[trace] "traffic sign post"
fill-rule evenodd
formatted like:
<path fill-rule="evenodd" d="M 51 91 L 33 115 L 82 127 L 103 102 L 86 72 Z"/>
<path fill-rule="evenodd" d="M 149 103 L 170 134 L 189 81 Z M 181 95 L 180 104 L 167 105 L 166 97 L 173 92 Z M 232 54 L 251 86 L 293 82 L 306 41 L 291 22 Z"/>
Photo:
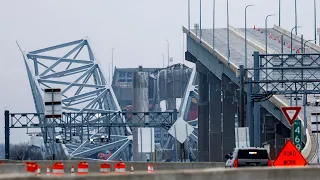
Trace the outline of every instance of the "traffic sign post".
<path fill-rule="evenodd" d="M 298 115 L 301 110 L 301 107 L 297 106 L 295 107 L 281 107 L 281 109 L 284 115 L 288 121 L 290 125 L 291 127 L 294 121 L 295 120 L 296 120 Z"/>
<path fill-rule="evenodd" d="M 279 154 L 275 160 L 273 164 L 275 166 L 303 166 L 307 165 L 307 161 L 306 160 L 297 148 L 293 142 L 289 139 L 288 139 L 285 145 L 281 150 Z"/>
<path fill-rule="evenodd" d="M 302 134 L 301 122 L 300 120 L 296 120 L 294 121 L 293 132 L 293 137 L 294 143 L 298 150 L 301 151 L 302 147 L 302 140 L 301 142 Z"/>

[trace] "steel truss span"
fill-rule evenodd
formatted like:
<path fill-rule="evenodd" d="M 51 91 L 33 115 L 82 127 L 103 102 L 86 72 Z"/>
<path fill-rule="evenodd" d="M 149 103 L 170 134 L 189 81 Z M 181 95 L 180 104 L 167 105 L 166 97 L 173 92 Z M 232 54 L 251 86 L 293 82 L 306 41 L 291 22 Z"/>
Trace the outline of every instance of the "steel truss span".
<path fill-rule="evenodd" d="M 95 115 L 86 117 L 84 122 L 95 123 L 108 119 L 116 123 L 126 123 L 125 116 L 118 116 L 117 113 L 121 111 L 118 102 L 110 84 L 107 82 L 106 77 L 97 58 L 93 52 L 92 47 L 87 38 L 78 40 L 28 52 L 20 51 L 22 52 L 37 113 L 44 114 L 44 88 L 61 88 L 62 92 L 62 107 L 64 112 L 77 113 L 95 113 Z M 129 146 L 131 139 L 131 130 L 127 125 L 123 127 L 113 127 L 107 128 L 99 126 L 73 127 L 61 127 L 49 128 L 45 126 L 41 126 L 41 132 L 44 138 L 47 154 L 55 154 L 58 159 L 61 156 L 67 156 L 70 158 L 79 156 L 84 157 L 89 157 L 94 154 L 96 149 L 100 149 L 105 151 L 109 149 L 120 149 L 122 152 L 115 152 L 108 159 L 119 158 L 125 160 L 129 160 Z M 110 141 L 105 143 L 91 143 L 90 140 L 99 137 L 110 137 Z M 53 119 L 44 120 L 43 118 L 39 118 L 39 124 L 45 124 L 54 126 L 57 122 Z M 64 144 L 49 140 L 56 139 L 57 135 L 64 139 L 70 139 L 70 142 Z M 74 116 L 73 120 L 79 123 L 83 123 L 83 116 Z M 66 134 L 60 133 L 64 131 L 72 133 L 73 139 Z M 111 113 L 110 117 L 106 117 L 106 113 Z"/>

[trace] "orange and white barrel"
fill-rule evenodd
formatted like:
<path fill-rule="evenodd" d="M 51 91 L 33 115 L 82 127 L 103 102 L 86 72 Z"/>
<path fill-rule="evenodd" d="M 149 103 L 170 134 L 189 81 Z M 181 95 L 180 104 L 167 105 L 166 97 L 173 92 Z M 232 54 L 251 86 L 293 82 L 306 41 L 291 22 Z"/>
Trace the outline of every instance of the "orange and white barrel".
<path fill-rule="evenodd" d="M 55 176 L 63 176 L 64 174 L 64 164 L 61 162 L 55 162 L 52 168 L 52 174 Z"/>
<path fill-rule="evenodd" d="M 117 162 L 115 165 L 115 172 L 118 173 L 125 173 L 126 167 L 126 165 L 125 164 L 121 162 Z"/>
<path fill-rule="evenodd" d="M 78 167 L 78 175 L 87 175 L 89 171 L 88 168 L 88 163 L 86 162 L 79 162 Z"/>
<path fill-rule="evenodd" d="M 36 164 L 37 165 L 38 164 L 34 163 L 26 162 L 26 170 L 27 174 L 34 175 L 35 175 L 37 168 Z"/>
<path fill-rule="evenodd" d="M 106 174 L 110 173 L 110 168 L 111 168 L 110 164 L 106 163 L 101 163 L 100 166 L 100 173 L 102 174 Z"/>

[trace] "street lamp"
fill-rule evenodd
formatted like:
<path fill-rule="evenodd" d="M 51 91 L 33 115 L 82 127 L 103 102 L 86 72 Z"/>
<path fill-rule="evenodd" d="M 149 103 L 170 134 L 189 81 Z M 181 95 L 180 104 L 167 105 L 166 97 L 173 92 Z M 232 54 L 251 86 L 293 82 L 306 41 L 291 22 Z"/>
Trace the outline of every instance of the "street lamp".
<path fill-rule="evenodd" d="M 297 0 L 295 0 L 295 27 L 297 27 Z M 296 28 L 295 33 L 297 36 L 297 30 Z"/>
<path fill-rule="evenodd" d="M 188 0 L 188 28 L 189 32 L 188 32 L 190 36 L 190 0 Z"/>
<path fill-rule="evenodd" d="M 279 0 L 279 28 L 281 24 L 281 0 Z"/>
<path fill-rule="evenodd" d="M 228 65 L 230 62 L 230 45 L 229 38 L 230 40 L 229 33 L 230 33 L 229 30 L 229 0 L 227 0 L 227 39 L 228 53 Z"/>
<path fill-rule="evenodd" d="M 165 67 L 164 60 L 164 54 L 161 54 L 163 58 L 163 69 Z"/>
<path fill-rule="evenodd" d="M 316 45 L 317 43 L 317 32 L 316 17 L 316 0 L 314 0 L 314 39 Z"/>
<path fill-rule="evenodd" d="M 170 45 L 168 40 L 166 40 L 167 42 L 167 48 L 168 58 L 167 56 L 168 60 L 168 65 L 169 67 L 170 54 L 169 47 Z"/>
<path fill-rule="evenodd" d="M 247 68 L 247 8 L 255 5 L 247 5 L 245 9 L 245 68 Z"/>
<path fill-rule="evenodd" d="M 305 53 L 306 45 L 307 42 L 314 41 L 313 39 L 311 40 L 309 40 L 305 41 L 303 48 L 303 53 Z"/>
<path fill-rule="evenodd" d="M 276 15 L 274 14 L 270 14 L 266 16 L 265 21 L 265 52 L 267 55 L 267 38 L 268 40 L 267 35 L 267 21 L 268 17 Z"/>
<path fill-rule="evenodd" d="M 109 63 L 109 83 L 112 84 L 111 79 L 111 78 L 112 74 L 111 76 L 112 72 L 111 71 L 112 63 Z"/>
<path fill-rule="evenodd" d="M 213 42 L 212 47 L 214 51 L 215 45 L 215 0 L 213 0 L 213 40 L 212 44 Z"/>
<path fill-rule="evenodd" d="M 113 73 L 114 61 L 114 49 L 116 48 L 112 48 L 112 69 L 111 73 L 112 73 L 111 77 L 113 77 Z"/>
<path fill-rule="evenodd" d="M 202 36 L 202 21 L 201 23 L 202 17 L 201 18 L 202 11 L 202 4 L 201 6 L 202 2 L 201 4 L 202 0 L 200 0 L 200 42 L 201 44 Z"/>
<path fill-rule="evenodd" d="M 296 26 L 292 28 L 291 33 L 291 38 L 290 43 L 291 55 L 292 53 L 292 34 L 294 33 L 292 33 L 294 29 L 296 29 L 301 27 L 303 26 Z"/>

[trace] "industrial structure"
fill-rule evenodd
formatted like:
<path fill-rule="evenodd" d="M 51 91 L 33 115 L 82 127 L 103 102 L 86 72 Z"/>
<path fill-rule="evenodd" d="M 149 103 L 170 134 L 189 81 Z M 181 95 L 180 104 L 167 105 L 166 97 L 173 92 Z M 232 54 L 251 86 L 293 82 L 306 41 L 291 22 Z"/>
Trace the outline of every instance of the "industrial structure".
<path fill-rule="evenodd" d="M 177 158 L 177 150 L 173 138 L 168 135 L 167 131 L 178 117 L 176 101 L 178 97 L 182 100 L 191 75 L 195 76 L 195 71 L 179 63 L 166 68 L 143 69 L 141 66 L 138 71 L 147 72 L 148 89 L 146 110 L 140 112 L 134 111 L 135 107 L 144 107 L 141 103 L 134 107 L 134 92 L 133 83 L 139 83 L 133 76 L 139 69 L 115 69 L 112 85 L 108 83 L 100 64 L 93 52 L 92 47 L 87 38 L 79 40 L 29 52 L 22 51 L 37 113 L 23 114 L 10 114 L 6 110 L 6 144 L 9 144 L 10 128 L 40 128 L 47 155 L 52 155 L 54 159 L 73 158 L 86 158 L 112 160 L 121 159 L 129 161 L 132 157 L 131 151 L 133 142 L 132 135 L 132 129 L 138 127 L 150 127 L 155 128 L 155 136 L 156 148 L 158 152 L 157 156 L 162 158 L 171 159 Z M 62 116 L 49 118 L 44 115 L 44 92 L 45 88 L 60 88 L 62 92 Z M 196 120 L 196 95 L 187 105 L 193 109 L 192 114 L 187 111 L 189 119 Z M 161 109 L 160 104 L 163 100 L 165 104 L 165 109 Z M 169 154 L 162 157 L 162 152 L 170 152 L 165 154 Z M 196 160 L 195 154 L 192 149 L 193 156 Z M 7 148 L 7 157 L 9 151 Z"/>
<path fill-rule="evenodd" d="M 193 69 L 179 63 L 165 68 L 115 68 L 111 83 L 107 82 L 105 72 L 94 54 L 88 39 L 83 39 L 29 52 L 22 52 L 37 112 L 29 114 L 11 114 L 6 111 L 6 140 L 9 138 L 9 128 L 40 128 L 47 154 L 59 157 L 113 160 L 119 159 L 131 160 L 140 145 L 138 128 L 154 128 L 151 146 L 155 146 L 155 153 L 151 152 L 152 160 L 189 160 L 223 162 L 225 154 L 232 152 L 235 147 L 239 128 L 248 127 L 250 136 L 248 141 L 250 146 L 269 146 L 271 159 L 275 157 L 290 136 L 291 130 L 280 109 L 283 106 L 303 105 L 306 111 L 300 113 L 299 120 L 309 119 L 319 102 L 317 94 L 318 90 L 317 67 L 319 57 L 320 47 L 309 42 L 277 26 L 270 29 L 253 28 L 246 31 L 229 26 L 230 34 L 227 29 L 188 29 L 183 26 L 183 32 L 187 34 L 187 48 L 185 59 L 197 65 Z M 62 107 L 64 112 L 61 118 L 44 118 L 44 99 L 43 92 L 44 88 L 62 88 Z M 302 123 L 305 128 L 302 154 L 311 162 L 317 151 L 317 146 L 307 121 Z M 183 121 L 192 126 L 189 132 L 187 127 L 177 127 L 173 124 Z M 174 128 L 175 133 L 185 133 L 186 137 L 179 140 L 178 135 L 167 133 Z M 225 41 L 228 35 L 231 43 Z M 311 68 L 302 68 L 307 65 Z M 246 53 L 248 57 L 245 64 Z"/>

